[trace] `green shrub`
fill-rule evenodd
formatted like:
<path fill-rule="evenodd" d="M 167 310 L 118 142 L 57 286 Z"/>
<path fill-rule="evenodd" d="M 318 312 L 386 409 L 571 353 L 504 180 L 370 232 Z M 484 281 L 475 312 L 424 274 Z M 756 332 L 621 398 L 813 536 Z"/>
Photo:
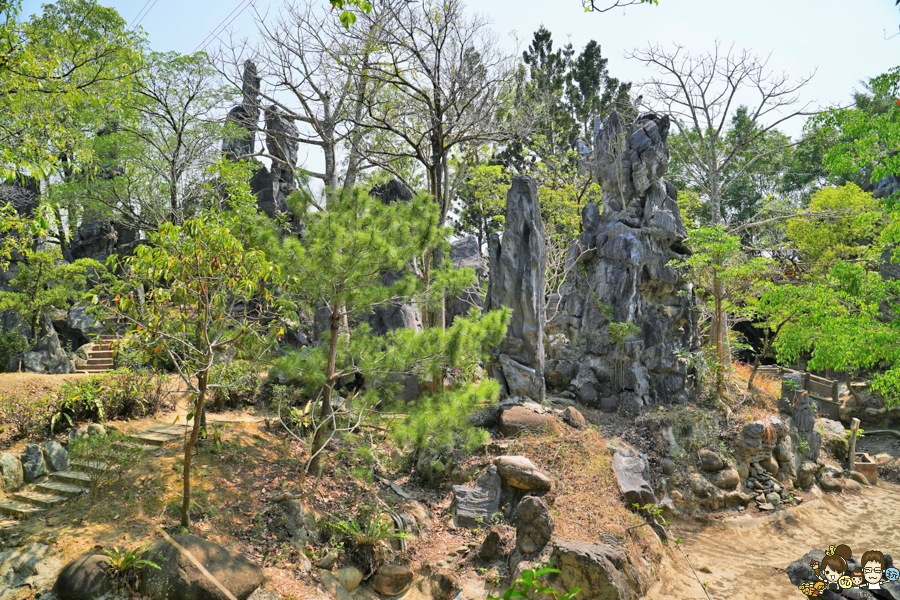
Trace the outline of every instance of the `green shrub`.
<path fill-rule="evenodd" d="M 52 396 L 43 396 L 19 398 L 15 398 L 8 396 L 0 396 L 0 423 L 7 437 L 13 439 L 25 438 L 40 431 L 53 411 Z"/>
<path fill-rule="evenodd" d="M 328 526 L 338 534 L 340 543 L 342 543 L 349 559 L 363 571 L 365 578 L 374 573 L 383 561 L 384 542 L 393 539 L 401 539 L 409 537 L 404 533 L 395 530 L 393 520 L 385 513 L 373 512 L 368 515 L 362 516 L 358 519 L 339 519 L 334 517 Z"/>
<path fill-rule="evenodd" d="M 125 436 L 116 432 L 111 432 L 105 435 L 96 435 L 84 436 L 73 440 L 68 449 L 71 459 L 92 465 L 88 472 L 91 482 L 91 499 L 95 500 L 98 489 L 105 482 L 108 486 L 114 479 L 118 481 L 126 471 L 136 463 L 142 452 L 139 448 L 131 444 Z"/>
<path fill-rule="evenodd" d="M 27 350 L 29 345 L 26 337 L 17 330 L 13 329 L 0 332 L 0 371 L 6 371 L 12 357 Z"/>
<path fill-rule="evenodd" d="M 60 424 L 71 427 L 80 422 L 135 418 L 154 415 L 170 405 L 165 387 L 166 381 L 164 376 L 147 371 L 139 371 L 128 369 L 120 369 L 115 371 L 69 381 L 60 386 L 57 392 L 50 424 L 51 432 Z"/>
<path fill-rule="evenodd" d="M 231 362 L 214 365 L 209 372 L 209 385 L 224 386 L 212 388 L 212 401 L 218 411 L 224 408 L 236 408 L 244 404 L 255 404 L 257 393 L 260 387 L 260 378 L 255 363 L 243 360 L 232 360 Z"/>
<path fill-rule="evenodd" d="M 556 600 L 570 600 L 580 593 L 580 588 L 574 588 L 564 593 L 560 593 L 543 584 L 540 579 L 546 575 L 559 573 L 559 570 L 551 568 L 543 568 L 538 570 L 526 569 L 503 594 L 502 600 L 509 600 L 515 598 L 530 600 L 538 597 Z M 502 599 L 495 596 L 488 596 L 488 600 L 500 600 Z"/>
<path fill-rule="evenodd" d="M 110 561 L 107 567 L 107 575 L 116 591 L 126 592 L 130 595 L 135 595 L 139 580 L 141 570 L 148 567 L 160 570 L 160 566 L 153 562 L 142 558 L 147 552 L 143 547 L 132 550 L 124 551 L 115 546 L 112 550 L 106 550 L 105 553 Z"/>

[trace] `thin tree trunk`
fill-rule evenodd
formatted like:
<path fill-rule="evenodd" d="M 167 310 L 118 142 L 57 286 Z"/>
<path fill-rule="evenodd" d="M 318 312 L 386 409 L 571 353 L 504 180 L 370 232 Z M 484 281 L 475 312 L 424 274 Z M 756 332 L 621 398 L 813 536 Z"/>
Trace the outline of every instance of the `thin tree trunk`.
<path fill-rule="evenodd" d="M 192 458 L 192 451 L 199 438 L 201 426 L 200 420 L 204 405 L 208 379 L 208 373 L 204 371 L 198 374 L 198 394 L 194 408 L 194 424 L 191 433 L 185 445 L 183 473 L 183 499 L 181 521 L 182 527 L 189 529 L 191 525 L 189 512 L 191 501 L 191 481 L 190 474 Z"/>
<path fill-rule="evenodd" d="M 332 313 L 330 334 L 329 356 L 326 368 L 326 381 L 318 417 L 319 423 L 313 441 L 311 449 L 311 457 L 308 464 L 307 472 L 317 476 L 322 473 L 322 450 L 327 441 L 330 428 L 328 423 L 332 416 L 333 409 L 331 400 L 336 362 L 336 352 L 340 329 L 341 312 L 339 304 L 335 303 Z"/>

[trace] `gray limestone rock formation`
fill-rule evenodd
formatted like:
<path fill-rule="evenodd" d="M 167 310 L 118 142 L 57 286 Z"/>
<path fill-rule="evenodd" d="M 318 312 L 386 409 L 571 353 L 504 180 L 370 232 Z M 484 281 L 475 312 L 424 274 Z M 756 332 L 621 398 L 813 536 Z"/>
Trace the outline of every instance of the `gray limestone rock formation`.
<path fill-rule="evenodd" d="M 255 147 L 255 136 L 260 112 L 258 98 L 260 81 L 254 61 L 247 60 L 244 64 L 244 70 L 242 76 L 242 103 L 230 110 L 225 120 L 237 126 L 233 136 L 223 141 L 222 151 L 229 160 L 236 160 L 243 156 L 253 154 Z"/>
<path fill-rule="evenodd" d="M 477 278 L 477 284 L 462 291 L 458 297 L 448 301 L 447 308 L 447 321 L 448 327 L 457 316 L 465 316 L 473 308 L 483 309 L 484 303 L 480 295 L 487 281 L 487 265 L 482 255 L 477 238 L 473 235 L 451 242 L 450 258 L 454 268 L 458 269 L 465 268 L 472 268 Z"/>
<path fill-rule="evenodd" d="M 295 190 L 293 169 L 296 165 L 299 133 L 296 127 L 276 105 L 266 109 L 265 120 L 266 146 L 269 154 L 278 159 L 272 161 L 271 171 L 261 169 L 259 173 L 264 173 L 264 181 L 257 195 L 257 203 L 264 212 L 271 217 L 287 210 L 286 197 Z"/>
<path fill-rule="evenodd" d="M 487 311 L 508 307 L 513 310 L 505 339 L 501 343 L 492 366 L 495 377 L 500 380 L 502 393 L 509 396 L 526 396 L 541 402 L 545 395 L 543 334 L 545 325 L 544 299 L 544 280 L 547 256 L 536 183 L 530 176 L 515 176 L 508 191 L 504 234 L 501 242 L 496 233 L 489 240 L 490 276 L 486 305 Z"/>
<path fill-rule="evenodd" d="M 369 191 L 369 196 L 380 200 L 385 204 L 389 204 L 393 202 L 400 201 L 408 202 L 412 200 L 413 196 L 412 192 L 406 185 L 396 178 L 392 178 L 388 183 L 381 185 L 374 185 Z"/>
<path fill-rule="evenodd" d="M 55 331 L 51 331 L 39 339 L 36 345 L 29 351 L 23 353 L 22 364 L 26 372 L 45 374 L 65 374 L 74 372 L 74 365 L 60 344 L 59 338 Z"/>
<path fill-rule="evenodd" d="M 593 172 L 603 189 L 603 213 L 592 203 L 582 209 L 583 232 L 568 251 L 566 266 L 572 273 L 562 288 L 547 330 L 553 340 L 562 336 L 568 340 L 548 360 L 545 375 L 555 388 L 571 389 L 585 405 L 606 410 L 621 409 L 628 414 L 637 414 L 647 406 L 683 403 L 695 394 L 695 383 L 687 354 L 699 351 L 698 327 L 692 287 L 671 261 L 690 253 L 683 243 L 687 235 L 677 206 L 675 187 L 661 179 L 668 166 L 667 138 L 669 117 L 647 114 L 628 125 L 614 110 L 602 127 L 595 127 Z"/>
<path fill-rule="evenodd" d="M 102 263 L 114 252 L 118 241 L 118 235 L 112 223 L 108 221 L 92 221 L 81 225 L 72 240 L 70 248 L 71 254 L 74 259 L 88 258 L 96 260 Z"/>

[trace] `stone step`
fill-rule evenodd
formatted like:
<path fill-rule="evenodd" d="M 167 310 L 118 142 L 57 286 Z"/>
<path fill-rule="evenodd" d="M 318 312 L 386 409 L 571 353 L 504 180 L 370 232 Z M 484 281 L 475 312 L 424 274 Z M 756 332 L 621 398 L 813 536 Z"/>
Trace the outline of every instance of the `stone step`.
<path fill-rule="evenodd" d="M 97 373 L 106 372 L 112 370 L 110 367 L 100 366 L 86 365 L 77 368 L 76 371 L 78 373 Z"/>
<path fill-rule="evenodd" d="M 10 529 L 19 525 L 18 521 L 12 520 L 4 520 L 0 519 L 0 531 Z"/>
<path fill-rule="evenodd" d="M 85 492 L 89 491 L 89 481 L 87 482 L 87 487 L 70 483 L 66 483 L 62 481 L 49 480 L 35 485 L 35 490 L 43 493 L 69 497 L 69 498 L 77 496 Z"/>
<path fill-rule="evenodd" d="M 41 508 L 51 508 L 56 505 L 63 503 L 67 500 L 67 497 L 33 491 L 22 491 L 11 495 L 11 499 Z"/>
<path fill-rule="evenodd" d="M 31 516 L 45 512 L 44 510 L 33 505 L 7 499 L 0 502 L 0 514 L 10 516 L 19 519 L 26 519 Z"/>
<path fill-rule="evenodd" d="M 107 471 L 107 464 L 97 461 L 86 462 L 74 461 L 70 461 L 70 468 L 77 471 L 100 473 Z"/>
<path fill-rule="evenodd" d="M 89 489 L 91 485 L 91 478 L 89 474 L 84 472 L 70 470 L 66 471 L 55 472 L 51 474 L 51 478 L 55 480 L 70 484 L 81 486 Z"/>
<path fill-rule="evenodd" d="M 143 432 L 145 433 L 134 434 L 128 437 L 138 443 L 160 447 L 174 440 L 178 439 L 178 436 L 169 435 L 169 434 L 149 432 Z"/>
<path fill-rule="evenodd" d="M 161 425 L 148 429 L 145 433 L 151 433 L 160 434 L 179 437 L 183 437 L 186 433 L 191 431 L 191 426 L 186 427 L 183 425 L 173 425 L 169 424 L 167 425 Z"/>
<path fill-rule="evenodd" d="M 114 350 L 108 349 L 92 349 L 89 353 L 89 360 L 100 360 L 105 359 L 112 360 L 115 354 Z"/>
<path fill-rule="evenodd" d="M 104 366 L 112 368 L 115 362 L 110 358 L 94 358 L 92 355 L 86 362 L 88 366 Z"/>
<path fill-rule="evenodd" d="M 143 444 L 139 444 L 136 440 L 132 439 L 128 439 L 123 442 L 117 442 L 113 445 L 118 446 L 125 446 L 134 447 L 146 452 L 159 450 L 161 447 L 157 446 Z"/>

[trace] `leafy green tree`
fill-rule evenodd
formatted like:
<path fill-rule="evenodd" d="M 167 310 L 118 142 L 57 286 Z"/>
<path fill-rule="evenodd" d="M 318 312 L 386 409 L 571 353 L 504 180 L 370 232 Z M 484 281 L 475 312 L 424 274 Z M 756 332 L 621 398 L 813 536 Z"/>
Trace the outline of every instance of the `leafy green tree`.
<path fill-rule="evenodd" d="M 326 212 L 306 212 L 312 198 L 298 191 L 288 199 L 295 211 L 307 218 L 307 232 L 303 241 L 284 239 L 273 252 L 279 252 L 285 271 L 293 276 L 292 292 L 304 299 L 306 306 L 323 306 L 328 314 L 327 337 L 322 345 L 280 358 L 275 367 L 279 374 L 300 384 L 311 399 L 309 411 L 314 432 L 304 474 L 320 474 L 323 467 L 325 446 L 337 431 L 354 431 L 378 402 L 392 399 L 382 391 L 392 389 L 391 382 L 404 373 L 414 373 L 431 380 L 434 394 L 446 394 L 441 383 L 448 370 L 457 370 L 465 382 L 472 378 L 479 354 L 502 339 L 508 316 L 501 312 L 456 321 L 449 329 L 429 328 L 419 332 L 408 329 L 393 330 L 382 336 L 372 335 L 364 322 L 348 336 L 342 334 L 343 312 L 353 324 L 370 311 L 394 302 L 412 300 L 421 292 L 420 283 L 410 274 L 400 277 L 391 285 L 385 285 L 384 273 L 401 273 L 405 266 L 434 246 L 446 231 L 438 227 L 439 209 L 427 196 L 418 196 L 410 202 L 397 202 L 385 205 L 357 190 L 331 197 Z M 447 403 L 456 406 L 462 416 L 471 404 L 467 383 Z M 338 384 L 361 376 L 367 385 L 362 389 L 347 389 L 343 398 L 334 393 Z"/>
<path fill-rule="evenodd" d="M 3 59 L 0 68 L 0 176 L 14 176 L 17 171 L 49 174 L 71 161 L 81 162 L 89 160 L 90 154 L 85 142 L 122 99 L 129 80 L 138 69 L 144 40 L 137 32 L 127 30 L 126 23 L 114 9 L 101 6 L 94 0 L 62 0 L 43 6 L 43 12 L 24 23 L 14 19 L 14 11 L 3 11 L 5 22 L 0 29 Z"/>
<path fill-rule="evenodd" d="M 725 374 L 731 362 L 731 348 L 733 344 L 728 323 L 749 318 L 752 314 L 744 300 L 759 295 L 770 283 L 767 277 L 771 271 L 772 260 L 762 257 L 749 258 L 742 249 L 739 237 L 731 234 L 722 226 L 697 228 L 689 233 L 689 243 L 693 253 L 690 257 L 675 263 L 686 268 L 701 302 L 702 313 L 709 324 L 707 343 L 711 350 L 711 368 L 715 376 L 716 392 L 720 399 L 725 396 Z"/>
<path fill-rule="evenodd" d="M 472 169 L 469 177 L 459 190 L 457 200 L 461 206 L 454 227 L 456 233 L 467 233 L 476 235 L 479 248 L 483 248 L 491 234 L 500 230 L 504 220 L 506 197 L 509 185 L 509 176 L 501 165 L 479 164 Z"/>
<path fill-rule="evenodd" d="M 0 291 L 0 310 L 10 310 L 29 327 L 32 342 L 36 342 L 42 317 L 46 315 L 53 309 L 67 309 L 84 295 L 89 269 L 99 270 L 103 267 L 97 261 L 89 259 L 80 259 L 72 263 L 63 261 L 57 248 L 29 253 L 24 260 L 17 263 L 18 271 L 9 283 L 12 291 Z"/>
<path fill-rule="evenodd" d="M 838 260 L 858 260 L 870 264 L 879 259 L 882 249 L 880 234 L 885 223 L 886 215 L 880 202 L 852 182 L 838 188 L 826 187 L 813 195 L 809 207 L 816 214 L 831 213 L 836 216 L 832 220 L 820 217 L 792 219 L 787 225 L 787 234 L 808 263 L 814 263 L 818 269 L 827 272 Z"/>
<path fill-rule="evenodd" d="M 220 169 L 221 183 L 230 193 L 228 198 L 229 210 L 209 209 L 189 218 L 181 225 L 165 223 L 149 236 L 149 244 L 139 246 L 132 258 L 109 257 L 121 276 L 104 290 L 109 300 L 100 300 L 101 289 L 93 297 L 109 317 L 130 326 L 129 344 L 142 352 L 146 360 L 164 360 L 173 366 L 191 394 L 193 427 L 184 448 L 182 526 L 190 528 L 191 466 L 192 450 L 201 435 L 201 422 L 208 391 L 219 385 L 209 382 L 210 371 L 215 364 L 227 360 L 227 352 L 238 351 L 247 356 L 261 357 L 272 347 L 281 328 L 279 318 L 286 306 L 285 300 L 275 296 L 274 291 L 280 282 L 280 270 L 261 250 L 254 247 L 247 236 L 247 227 L 256 220 L 254 199 L 246 183 L 246 169 L 222 165 Z"/>

